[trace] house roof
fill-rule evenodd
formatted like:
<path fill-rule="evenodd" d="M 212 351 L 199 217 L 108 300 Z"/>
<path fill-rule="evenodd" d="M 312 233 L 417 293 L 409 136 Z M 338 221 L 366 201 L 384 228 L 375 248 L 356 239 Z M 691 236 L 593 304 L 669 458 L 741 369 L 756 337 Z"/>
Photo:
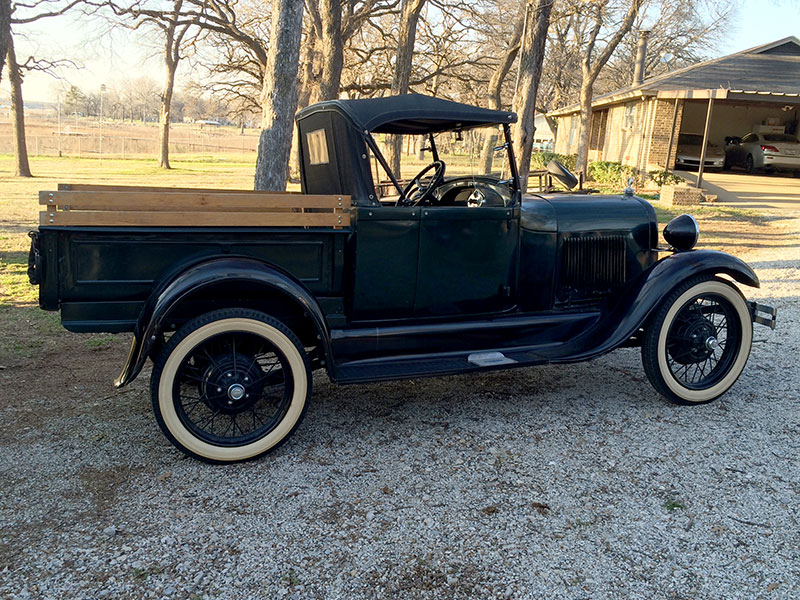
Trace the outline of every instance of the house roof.
<path fill-rule="evenodd" d="M 667 98 L 730 98 L 772 100 L 791 98 L 800 102 L 800 39 L 791 36 L 770 43 L 687 67 L 645 80 L 641 85 L 625 87 L 593 98 L 592 106 L 597 107 L 616 103 L 629 99 L 645 96 L 655 96 Z M 580 106 L 575 104 L 550 112 L 550 116 L 566 115 L 578 111 Z"/>

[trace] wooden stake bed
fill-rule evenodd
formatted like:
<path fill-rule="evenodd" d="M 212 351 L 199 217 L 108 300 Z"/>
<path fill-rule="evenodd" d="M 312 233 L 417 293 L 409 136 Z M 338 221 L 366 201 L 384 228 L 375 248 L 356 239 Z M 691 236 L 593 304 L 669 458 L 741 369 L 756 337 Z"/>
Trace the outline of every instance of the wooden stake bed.
<path fill-rule="evenodd" d="M 40 226 L 202 227 L 331 227 L 337 229 L 350 226 L 350 196 L 308 195 L 293 193 L 241 190 L 222 190 L 70 184 L 59 184 L 59 191 L 42 191 L 39 195 L 39 203 L 47 208 L 40 213 Z"/>

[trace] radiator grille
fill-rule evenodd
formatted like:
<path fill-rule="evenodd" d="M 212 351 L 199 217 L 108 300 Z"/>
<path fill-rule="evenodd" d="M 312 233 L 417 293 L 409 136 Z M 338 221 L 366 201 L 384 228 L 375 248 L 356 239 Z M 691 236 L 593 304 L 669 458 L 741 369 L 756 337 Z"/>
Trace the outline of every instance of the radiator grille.
<path fill-rule="evenodd" d="M 577 292 L 579 296 L 594 295 L 611 291 L 625 282 L 626 272 L 625 240 L 623 236 L 582 236 L 564 238 L 562 250 L 561 295 L 574 296 Z"/>

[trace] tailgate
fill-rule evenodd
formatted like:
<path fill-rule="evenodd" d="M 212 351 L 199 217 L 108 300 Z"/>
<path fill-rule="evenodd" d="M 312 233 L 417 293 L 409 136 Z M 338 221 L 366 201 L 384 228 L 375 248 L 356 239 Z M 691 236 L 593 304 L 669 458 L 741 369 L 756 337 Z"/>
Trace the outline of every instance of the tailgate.
<path fill-rule="evenodd" d="M 28 275 L 31 285 L 39 285 L 39 303 L 41 308 L 47 310 L 58 310 L 59 306 L 58 281 L 57 238 L 57 232 L 40 229 L 36 231 L 30 231 L 31 243 L 28 262 Z"/>

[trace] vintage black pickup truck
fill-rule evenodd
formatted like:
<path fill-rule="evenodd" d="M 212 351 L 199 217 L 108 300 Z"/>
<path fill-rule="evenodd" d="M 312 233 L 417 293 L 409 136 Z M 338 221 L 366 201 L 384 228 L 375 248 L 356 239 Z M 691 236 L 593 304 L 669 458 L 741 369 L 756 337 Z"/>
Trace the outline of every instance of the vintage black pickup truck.
<path fill-rule="evenodd" d="M 758 288 L 758 276 L 744 262 L 721 252 L 694 249 L 698 224 L 688 214 L 677 218 L 663 231 L 670 248 L 660 250 L 655 210 L 629 190 L 617 195 L 574 193 L 523 194 L 509 134 L 517 115 L 415 95 L 377 99 L 329 101 L 309 107 L 297 114 L 302 194 L 68 185 L 40 194 L 41 224 L 32 237 L 29 278 L 40 287 L 41 308 L 60 311 L 64 327 L 75 332 L 134 332 L 130 354 L 115 385 L 127 386 L 152 358 L 151 394 L 157 422 L 169 440 L 186 454 L 214 463 L 252 459 L 278 446 L 297 428 L 308 406 L 314 369 L 323 368 L 335 383 L 353 383 L 587 360 L 623 346 L 641 346 L 645 372 L 656 390 L 674 403 L 708 403 L 730 389 L 743 370 L 750 351 L 753 322 L 774 326 L 776 310 L 747 301 L 732 281 Z M 382 134 L 422 135 L 433 160 L 404 187 L 387 166 L 375 136 Z M 465 167 L 458 150 L 487 140 L 475 130 L 488 127 L 500 141 L 494 172 L 477 173 L 473 162 Z M 379 197 L 375 180 L 383 167 L 395 195 Z M 570 187 L 576 182 L 566 170 L 554 164 L 551 171 Z M 447 177 L 443 146 L 449 149 L 456 176 Z"/>

